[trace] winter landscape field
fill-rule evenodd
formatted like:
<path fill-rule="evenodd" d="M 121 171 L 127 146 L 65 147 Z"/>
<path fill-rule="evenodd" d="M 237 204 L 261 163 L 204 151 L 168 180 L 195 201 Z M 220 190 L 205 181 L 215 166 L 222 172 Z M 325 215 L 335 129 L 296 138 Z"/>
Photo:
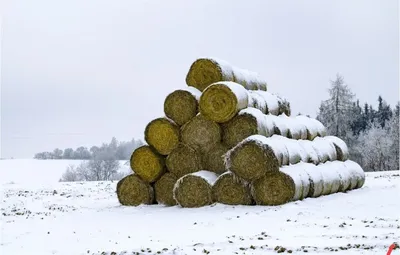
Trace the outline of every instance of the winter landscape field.
<path fill-rule="evenodd" d="M 367 173 L 366 184 L 360 189 L 344 193 L 339 193 L 316 199 L 311 198 L 275 207 L 251 206 L 230 206 L 215 204 L 211 206 L 195 209 L 182 208 L 178 206 L 166 207 L 159 205 L 132 207 L 124 207 L 119 204 L 115 192 L 117 182 L 58 182 L 66 167 L 79 162 L 64 160 L 0 160 L 1 195 L 1 239 L 0 254 L 185 254 L 273 254 L 277 253 L 312 254 L 385 254 L 391 244 L 400 240 L 399 201 L 399 171 L 391 171 Z M 399 250 L 395 249 L 392 254 L 399 254 Z"/>

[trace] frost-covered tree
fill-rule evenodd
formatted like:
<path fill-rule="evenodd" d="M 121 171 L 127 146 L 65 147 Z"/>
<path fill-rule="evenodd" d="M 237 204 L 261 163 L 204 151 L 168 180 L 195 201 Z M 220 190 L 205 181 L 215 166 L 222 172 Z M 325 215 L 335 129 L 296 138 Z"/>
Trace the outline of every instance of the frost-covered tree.
<path fill-rule="evenodd" d="M 63 153 L 64 152 L 60 149 L 56 148 L 55 150 L 54 148 L 53 154 L 53 158 L 56 159 L 62 159 Z"/>
<path fill-rule="evenodd" d="M 66 148 L 63 153 L 63 159 L 73 159 L 74 155 L 74 150 L 71 148 Z"/>
<path fill-rule="evenodd" d="M 390 161 L 393 156 L 391 150 L 392 145 L 392 141 L 390 137 L 387 129 L 381 127 L 379 123 L 375 123 L 369 130 L 361 134 L 358 139 L 359 143 L 358 148 L 363 157 L 361 163 L 365 170 L 372 171 L 377 171 L 390 170 L 391 166 Z"/>
<path fill-rule="evenodd" d="M 378 98 L 378 110 L 376 113 L 376 118 L 378 122 L 381 126 L 382 128 L 385 127 L 386 122 L 387 122 L 391 119 L 392 115 L 392 112 L 390 106 L 386 103 L 380 95 Z"/>
<path fill-rule="evenodd" d="M 343 76 L 337 74 L 336 80 L 331 81 L 331 87 L 329 90 L 329 98 L 321 103 L 318 114 L 317 119 L 326 126 L 328 134 L 332 135 L 337 136 L 348 142 L 352 139 L 351 125 L 354 120 L 354 103 L 354 95 L 351 91 L 349 87 L 345 84 Z"/>
<path fill-rule="evenodd" d="M 399 165 L 400 144 L 399 133 L 399 122 L 400 106 L 400 102 L 398 102 L 396 106 L 391 119 L 388 123 L 388 128 L 389 136 L 390 140 L 391 138 L 392 144 L 390 149 L 392 157 L 390 159 L 390 168 L 393 170 L 397 170 L 400 168 Z"/>

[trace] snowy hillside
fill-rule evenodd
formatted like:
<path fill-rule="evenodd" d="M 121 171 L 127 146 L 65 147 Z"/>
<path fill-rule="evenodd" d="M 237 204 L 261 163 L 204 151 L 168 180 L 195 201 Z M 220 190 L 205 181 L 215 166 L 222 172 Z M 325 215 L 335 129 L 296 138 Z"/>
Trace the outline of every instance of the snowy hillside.
<path fill-rule="evenodd" d="M 301 254 L 385 254 L 391 244 L 400 240 L 399 204 L 399 171 L 368 173 L 365 186 L 358 190 L 335 194 L 315 199 L 311 198 L 277 207 L 215 205 L 198 209 L 185 209 L 178 207 L 149 206 L 131 207 L 120 206 L 115 194 L 116 182 L 66 183 L 59 183 L 58 180 L 70 161 L 1 160 L 0 165 L 0 177 L 2 186 L 1 229 L 1 239 L 0 254 L 69 254 L 245 254 L 275 254 L 279 252 Z M 400 254 L 399 250 L 394 250 L 392 255 Z"/>

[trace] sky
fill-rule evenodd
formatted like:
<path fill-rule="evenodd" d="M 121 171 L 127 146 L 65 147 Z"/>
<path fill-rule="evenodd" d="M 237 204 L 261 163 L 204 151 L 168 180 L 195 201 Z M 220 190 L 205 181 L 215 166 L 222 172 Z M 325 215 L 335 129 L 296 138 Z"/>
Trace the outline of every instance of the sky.
<path fill-rule="evenodd" d="M 269 91 L 283 96 L 290 101 L 293 113 L 301 112 L 315 117 L 321 101 L 327 99 L 330 82 L 339 73 L 344 76 L 345 81 L 361 103 L 367 102 L 376 105 L 379 94 L 393 107 L 399 99 L 399 3 L 394 0 L 328 0 L 275 1 L 263 0 L 242 1 L 236 0 L 204 0 L 200 1 L 170 0 L 128 0 L 124 1 L 86 0 L 55 1 L 51 0 L 3 0 L 0 7 L 1 17 L 1 64 L 1 157 L 30 158 L 37 152 L 71 147 L 99 145 L 115 136 L 120 141 L 142 138 L 145 125 L 153 119 L 163 116 L 163 102 L 168 93 L 186 86 L 185 77 L 192 62 L 199 57 L 215 57 L 226 60 L 236 66 L 256 72 L 267 81 Z"/>

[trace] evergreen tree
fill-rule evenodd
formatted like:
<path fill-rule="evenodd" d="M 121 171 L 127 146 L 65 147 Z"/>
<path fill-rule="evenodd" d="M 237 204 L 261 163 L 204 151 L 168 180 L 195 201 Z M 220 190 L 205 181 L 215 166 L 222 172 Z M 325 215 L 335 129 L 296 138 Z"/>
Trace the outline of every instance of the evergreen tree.
<path fill-rule="evenodd" d="M 392 115 L 392 112 L 389 105 L 385 102 L 381 96 L 379 96 L 378 99 L 378 110 L 376 114 L 376 117 L 378 122 L 382 128 L 384 128 L 386 123 L 386 122 L 390 120 Z"/>
<path fill-rule="evenodd" d="M 319 111 L 317 118 L 322 123 L 326 126 L 328 134 L 332 135 L 337 136 L 349 143 L 352 138 L 351 125 L 354 120 L 354 108 L 353 101 L 354 95 L 346 84 L 345 85 L 344 79 L 341 75 L 337 74 L 336 80 L 331 81 L 331 87 L 329 90 L 329 99 L 322 102 Z"/>

